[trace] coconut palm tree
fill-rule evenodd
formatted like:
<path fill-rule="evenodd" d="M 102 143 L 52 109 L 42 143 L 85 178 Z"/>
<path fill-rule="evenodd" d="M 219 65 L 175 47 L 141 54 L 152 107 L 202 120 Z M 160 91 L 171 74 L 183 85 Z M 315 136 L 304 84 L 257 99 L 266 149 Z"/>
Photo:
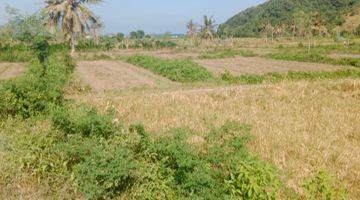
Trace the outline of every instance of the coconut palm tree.
<path fill-rule="evenodd" d="M 215 29 L 216 27 L 215 22 L 211 16 L 209 19 L 209 17 L 205 15 L 204 18 L 204 23 L 201 27 L 201 32 L 202 38 L 207 39 L 213 39 L 216 33 Z"/>
<path fill-rule="evenodd" d="M 102 2 L 102 0 L 45 0 L 46 6 L 43 11 L 48 17 L 48 25 L 53 32 L 57 28 L 61 28 L 63 34 L 65 38 L 69 43 L 71 47 L 71 54 L 75 53 L 75 48 L 78 38 L 91 30 L 91 27 L 97 27 L 96 24 L 100 23 L 98 17 L 94 15 L 95 14 L 84 5 L 84 4 L 88 3 L 93 4 Z"/>
<path fill-rule="evenodd" d="M 197 36 L 198 32 L 198 28 L 197 24 L 195 24 L 193 20 L 190 20 L 187 24 L 187 28 L 188 30 L 187 35 L 194 40 Z"/>

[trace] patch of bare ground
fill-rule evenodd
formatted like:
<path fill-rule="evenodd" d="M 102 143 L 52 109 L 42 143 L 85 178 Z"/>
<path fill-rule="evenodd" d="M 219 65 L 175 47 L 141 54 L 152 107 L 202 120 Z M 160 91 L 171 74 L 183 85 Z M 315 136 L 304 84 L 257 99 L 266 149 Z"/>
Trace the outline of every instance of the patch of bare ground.
<path fill-rule="evenodd" d="M 142 55 L 156 56 L 156 57 L 173 59 L 173 58 L 177 59 L 190 58 L 196 58 L 200 55 L 199 51 L 195 50 L 180 51 L 174 50 L 156 50 L 152 51 L 139 49 L 129 49 L 125 50 L 104 51 L 90 52 L 81 52 L 76 55 L 77 58 L 84 60 L 90 59 L 95 56 L 107 55 L 108 56 L 112 58 L 115 58 L 123 56 L 130 56 L 139 54 Z"/>
<path fill-rule="evenodd" d="M 347 54 L 337 53 L 333 53 L 329 55 L 330 57 L 335 58 L 355 58 L 360 59 L 360 54 Z"/>
<path fill-rule="evenodd" d="M 221 74 L 227 71 L 235 75 L 246 74 L 263 74 L 267 73 L 276 72 L 282 73 L 290 71 L 329 71 L 338 69 L 342 68 L 340 66 L 336 66 L 324 64 L 287 61 L 274 60 L 270 59 L 255 57 L 239 57 L 235 58 L 216 59 L 204 60 L 196 60 L 197 63 L 202 65 L 217 74 Z"/>
<path fill-rule="evenodd" d="M 93 90 L 97 92 L 113 90 L 118 90 L 132 88 L 150 87 L 154 87 L 161 83 L 172 84 L 172 82 L 162 77 L 156 75 L 148 71 L 134 66 L 130 64 L 119 61 L 103 61 L 87 61 L 79 62 L 76 71 L 80 80 L 89 85 Z"/>
<path fill-rule="evenodd" d="M 25 68 L 23 63 L 0 63 L 0 80 L 3 80 L 13 78 L 20 75 L 24 72 Z"/>

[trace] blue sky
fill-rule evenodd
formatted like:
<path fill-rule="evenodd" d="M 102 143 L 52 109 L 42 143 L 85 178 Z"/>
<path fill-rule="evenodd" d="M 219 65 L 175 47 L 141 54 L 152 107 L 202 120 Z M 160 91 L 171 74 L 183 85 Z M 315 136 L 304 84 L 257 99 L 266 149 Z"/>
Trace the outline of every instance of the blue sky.
<path fill-rule="evenodd" d="M 199 23 L 201 23 L 202 17 L 205 14 L 213 16 L 217 23 L 219 24 L 223 22 L 240 11 L 266 1 L 264 0 L 179 0 L 176 1 L 168 0 L 105 0 L 103 4 L 92 6 L 93 11 L 100 17 L 105 24 L 104 32 L 107 33 L 122 32 L 127 33 L 133 30 L 142 29 L 149 33 L 163 33 L 168 31 L 172 33 L 184 33 L 186 30 L 186 22 L 191 19 L 193 19 Z M 6 17 L 3 12 L 5 5 L 9 5 L 18 8 L 23 12 L 30 13 L 40 10 L 43 0 L 0 0 L 0 24 L 4 24 L 6 21 Z"/>

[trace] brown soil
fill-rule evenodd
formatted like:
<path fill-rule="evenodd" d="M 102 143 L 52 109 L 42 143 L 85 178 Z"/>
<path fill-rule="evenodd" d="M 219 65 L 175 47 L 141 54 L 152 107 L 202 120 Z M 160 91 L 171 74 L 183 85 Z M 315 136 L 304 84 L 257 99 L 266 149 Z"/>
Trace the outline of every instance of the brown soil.
<path fill-rule="evenodd" d="M 25 68 L 23 63 L 0 63 L 0 80 L 3 80 L 13 78 L 17 76 L 18 76 L 24 72 Z"/>
<path fill-rule="evenodd" d="M 83 62 L 79 62 L 76 73 L 78 74 L 81 80 L 85 83 L 89 85 L 96 91 L 104 91 L 122 89 L 130 88 L 153 87 L 162 82 L 169 83 L 172 82 L 164 78 L 158 76 L 148 71 L 120 61 L 85 61 Z"/>
<path fill-rule="evenodd" d="M 290 71 L 328 71 L 335 70 L 340 68 L 340 66 L 336 66 L 323 64 L 313 63 L 298 62 L 288 61 L 282 61 L 262 58 L 256 57 L 239 57 L 235 58 L 218 59 L 204 60 L 196 60 L 196 62 L 202 65 L 217 74 L 222 74 L 227 70 L 231 73 L 236 75 L 248 73 L 253 74 L 261 74 L 273 72 L 277 72 L 282 73 Z"/>
<path fill-rule="evenodd" d="M 106 55 L 112 57 L 110 58 L 114 58 L 122 56 L 129 56 L 138 54 L 143 55 L 147 55 L 159 57 L 163 58 L 167 58 L 171 59 L 175 58 L 178 59 L 191 57 L 189 58 L 196 58 L 199 56 L 199 52 L 195 51 L 194 52 L 187 50 L 189 51 L 183 52 L 185 51 L 164 50 L 160 50 L 152 51 L 137 49 L 129 49 L 127 50 L 106 51 L 90 52 L 81 52 L 77 54 L 77 57 L 81 59 L 90 59 L 95 56 Z"/>
<path fill-rule="evenodd" d="M 355 58 L 360 59 L 360 54 L 347 54 L 337 53 L 333 53 L 329 55 L 330 57 L 335 58 Z"/>

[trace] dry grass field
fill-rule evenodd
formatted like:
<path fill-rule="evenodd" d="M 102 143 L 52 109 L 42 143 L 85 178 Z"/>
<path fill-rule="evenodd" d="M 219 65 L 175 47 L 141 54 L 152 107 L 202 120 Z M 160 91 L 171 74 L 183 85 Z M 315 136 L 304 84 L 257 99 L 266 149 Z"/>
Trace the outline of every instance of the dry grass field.
<path fill-rule="evenodd" d="M 252 128 L 253 141 L 249 144 L 249 148 L 257 155 L 275 165 L 280 171 L 287 186 L 301 193 L 301 187 L 305 179 L 309 177 L 316 171 L 320 169 L 329 171 L 345 184 L 351 199 L 360 199 L 360 184 L 360 81 L 350 79 L 337 81 L 297 82 L 284 82 L 272 85 L 221 87 L 196 89 L 156 90 L 111 92 L 91 94 L 83 96 L 76 96 L 76 99 L 90 103 L 103 110 L 111 106 L 116 108 L 119 120 L 123 121 L 127 124 L 139 122 L 153 132 L 160 133 L 168 129 L 176 127 L 187 127 L 202 132 L 214 126 L 223 124 L 226 120 L 233 120 L 250 124 Z"/>
<path fill-rule="evenodd" d="M 335 175 L 337 179 L 345 185 L 350 199 L 360 199 L 360 81 L 355 79 L 311 81 L 284 81 L 276 84 L 228 86 L 215 86 L 211 84 L 189 85 L 170 84 L 165 88 L 155 84 L 157 78 L 167 85 L 166 79 L 160 79 L 145 70 L 135 70 L 136 67 L 116 61 L 87 61 L 79 63 L 78 71 L 88 77 L 93 77 L 85 81 L 93 87 L 94 91 L 86 94 L 75 94 L 68 96 L 81 102 L 85 102 L 93 105 L 104 111 L 111 107 L 115 108 L 118 120 L 127 124 L 141 123 L 150 131 L 158 136 L 173 128 L 184 127 L 194 130 L 201 135 L 194 135 L 196 139 L 201 141 L 207 135 L 202 135 L 215 126 L 219 126 L 228 120 L 251 124 L 253 140 L 248 146 L 254 154 L 276 166 L 281 174 L 286 186 L 302 194 L 304 181 L 320 170 L 325 170 Z M 114 59 L 119 56 L 128 56 L 140 54 L 170 59 L 177 58 L 191 58 L 197 63 L 205 67 L 218 76 L 228 70 L 232 75 L 250 74 L 260 74 L 276 72 L 282 73 L 290 71 L 330 71 L 344 68 L 340 66 L 325 64 L 274 60 L 258 57 L 241 57 L 217 59 L 196 59 L 204 51 L 149 51 L 132 50 L 103 53 Z M 255 40 L 244 49 L 255 52 L 260 55 L 275 51 L 274 45 L 266 47 L 261 41 Z M 152 86 L 139 89 L 133 89 L 140 85 Z M 90 54 L 78 55 L 80 57 L 94 56 Z M 351 54 L 345 54 L 337 57 L 345 57 Z M 320 41 L 324 44 L 328 41 Z M 99 81 L 102 76 L 103 82 Z"/>
<path fill-rule="evenodd" d="M 288 61 L 283 61 L 254 57 L 238 57 L 236 58 L 215 59 L 207 60 L 196 60 L 196 62 L 206 67 L 213 72 L 217 74 L 221 74 L 227 71 L 235 75 L 248 74 L 260 74 L 276 72 L 282 73 L 290 71 L 328 71 L 335 70 L 341 68 L 338 66 L 334 66 L 325 64 L 311 63 L 307 63 Z"/>
<path fill-rule="evenodd" d="M 170 130 L 176 128 L 186 128 L 194 130 L 190 143 L 202 143 L 214 127 L 219 127 L 229 120 L 251 125 L 252 140 L 247 146 L 251 153 L 275 166 L 289 193 L 296 193 L 296 197 L 303 197 L 305 192 L 303 185 L 321 169 L 335 176 L 336 180 L 345 186 L 349 199 L 360 199 L 360 80 L 348 78 L 342 79 L 303 80 L 297 81 L 285 80 L 269 84 L 240 85 L 222 83 L 219 78 L 225 71 L 235 76 L 246 74 L 286 73 L 290 71 L 319 72 L 326 72 L 344 69 L 359 70 L 354 67 L 315 63 L 278 60 L 263 58 L 265 54 L 278 51 L 277 46 L 284 44 L 294 47 L 297 43 L 284 40 L 266 44 L 260 39 L 233 40 L 232 45 L 242 47 L 237 49 L 249 50 L 257 54 L 252 57 L 243 57 L 239 55 L 218 59 L 199 59 L 200 54 L 213 50 L 210 44 L 197 49 L 167 50 L 124 50 L 97 52 L 81 52 L 77 54 L 77 66 L 75 72 L 75 81 L 65 90 L 66 98 L 92 105 L 104 112 L 110 108 L 115 108 L 116 120 L 128 126 L 141 123 L 156 138 L 163 136 Z M 212 79 L 199 82 L 180 83 L 172 81 L 148 69 L 127 63 L 126 57 L 135 55 L 146 55 L 167 60 L 186 59 L 203 66 L 214 74 Z M 51 188 L 44 187 L 44 182 L 38 185 L 32 177 L 20 176 L 13 183 L 0 190 L 5 196 L 0 196 L 6 199 L 9 194 L 11 199 L 40 199 L 46 196 L 59 195 L 65 199 L 73 198 L 75 194 L 60 194 L 62 190 L 52 194 Z M 22 73 L 24 68 L 18 64 L 0 64 L 0 80 L 14 77 Z M 346 54 L 332 53 L 333 58 L 350 56 L 357 59 L 358 54 L 350 53 Z M 0 149 L 0 161 L 11 155 L 4 150 Z M 76 90 L 78 81 L 91 90 Z M 72 187 L 64 183 L 61 187 L 65 191 Z M 50 125 L 42 124 L 45 128 L 45 132 L 51 129 Z M 0 167 L 0 172 L 8 170 L 5 165 Z M 284 199 L 290 199 L 292 194 L 285 194 Z M 330 41 L 317 41 L 324 44 Z M 6 136 L 1 142 L 7 141 Z M 13 195 L 8 191 L 14 191 Z"/>

